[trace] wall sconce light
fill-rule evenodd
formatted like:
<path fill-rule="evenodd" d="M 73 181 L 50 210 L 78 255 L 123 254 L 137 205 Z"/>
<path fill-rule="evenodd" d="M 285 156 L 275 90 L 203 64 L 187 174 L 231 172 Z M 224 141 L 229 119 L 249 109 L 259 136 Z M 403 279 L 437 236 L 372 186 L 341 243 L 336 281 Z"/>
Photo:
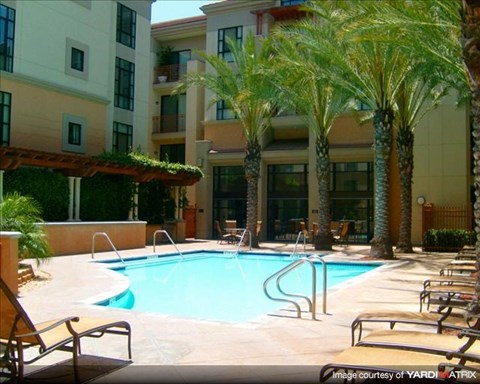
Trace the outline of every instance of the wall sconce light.
<path fill-rule="evenodd" d="M 426 201 L 424 196 L 418 196 L 416 202 L 417 200 L 417 204 L 422 205 L 424 205 Z"/>
<path fill-rule="evenodd" d="M 197 167 L 202 168 L 204 164 L 204 159 L 202 158 L 198 158 L 197 161 Z"/>

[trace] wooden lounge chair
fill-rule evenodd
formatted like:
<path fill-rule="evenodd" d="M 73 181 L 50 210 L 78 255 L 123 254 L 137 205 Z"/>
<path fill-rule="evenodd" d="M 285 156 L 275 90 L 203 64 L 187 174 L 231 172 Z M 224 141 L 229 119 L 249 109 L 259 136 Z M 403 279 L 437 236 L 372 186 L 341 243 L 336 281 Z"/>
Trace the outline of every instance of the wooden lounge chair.
<path fill-rule="evenodd" d="M 24 372 L 24 365 L 29 364 L 56 350 L 68 351 L 73 353 L 73 364 L 76 382 L 78 379 L 78 359 L 81 352 L 81 346 L 80 342 L 82 337 L 100 337 L 107 333 L 114 334 L 126 335 L 128 339 L 128 356 L 131 360 L 131 329 L 129 323 L 122 321 L 110 320 L 99 318 L 88 318 L 70 317 L 62 319 L 57 319 L 36 324 L 32 322 L 12 292 L 1 278 L 0 280 L 0 343 L 2 347 L 3 355 L 1 356 L 2 366 L 7 368 L 10 376 L 14 379 L 22 380 Z M 29 360 L 25 360 L 24 351 L 26 347 L 38 347 L 38 354 Z"/>
<path fill-rule="evenodd" d="M 402 378 L 408 379 L 408 375 L 402 376 L 406 371 L 412 372 L 417 370 L 421 371 L 426 369 L 426 367 L 437 368 L 445 364 L 453 364 L 458 367 L 468 367 L 472 364 L 474 369 L 478 367 L 478 363 L 480 355 L 475 354 L 476 350 L 471 351 L 471 347 L 480 336 L 479 332 L 467 330 L 462 332 L 462 336 L 466 336 L 467 340 L 462 343 L 459 347 L 448 350 L 441 351 L 432 347 L 429 351 L 428 347 L 422 352 L 410 349 L 409 346 L 395 345 L 391 344 L 377 347 L 361 345 L 348 348 L 335 357 L 332 362 L 323 366 L 320 372 L 320 382 L 325 382 L 335 374 L 341 371 L 352 374 L 361 371 L 365 372 L 386 373 L 394 374 L 393 378 L 396 383 Z M 443 335 L 429 334 L 440 337 L 448 335 Z"/>

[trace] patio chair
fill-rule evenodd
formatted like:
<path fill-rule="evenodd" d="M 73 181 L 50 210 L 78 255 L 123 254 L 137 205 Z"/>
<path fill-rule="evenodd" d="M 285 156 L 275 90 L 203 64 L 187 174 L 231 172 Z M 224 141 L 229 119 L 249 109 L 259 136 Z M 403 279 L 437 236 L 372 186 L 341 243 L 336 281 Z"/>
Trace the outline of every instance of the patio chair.
<path fill-rule="evenodd" d="M 341 222 L 338 227 L 337 231 L 333 236 L 334 243 L 335 242 L 340 243 L 344 243 L 347 241 L 349 233 L 349 228 L 350 226 L 348 222 Z"/>
<path fill-rule="evenodd" d="M 24 365 L 33 363 L 48 354 L 56 350 L 73 352 L 73 366 L 75 374 L 75 379 L 78 383 L 78 361 L 81 354 L 81 337 L 100 337 L 106 334 L 113 334 L 126 335 L 128 339 L 128 356 L 131 360 L 131 327 L 126 321 L 117 321 L 98 318 L 70 317 L 33 324 L 29 317 L 15 296 L 2 279 L 0 279 L 0 341 L 3 353 L 1 357 L 2 367 L 5 367 L 12 379 L 17 378 L 21 381 L 24 374 Z M 29 360 L 25 360 L 24 349 L 29 347 L 38 347 L 38 353 Z"/>
<path fill-rule="evenodd" d="M 356 340 L 359 341 L 362 339 L 363 328 L 365 324 L 380 324 L 384 323 L 388 324 L 391 330 L 398 324 L 409 324 L 435 328 L 437 333 L 441 333 L 444 329 L 461 330 L 470 325 L 466 320 L 463 313 L 454 312 L 454 306 L 446 306 L 442 311 L 432 312 L 419 312 L 394 310 L 386 311 L 366 311 L 358 314 L 351 324 L 351 346 L 355 345 Z M 358 330 L 358 338 L 354 335 Z"/>
<path fill-rule="evenodd" d="M 392 378 L 397 382 L 403 378 L 408 379 L 409 377 L 406 371 L 411 372 L 416 371 L 421 372 L 427 368 L 441 367 L 447 364 L 454 365 L 458 368 L 476 364 L 473 368 L 478 368 L 478 364 L 480 357 L 476 352 L 477 346 L 472 354 L 471 348 L 475 341 L 480 337 L 480 333 L 476 331 L 466 330 L 461 333 L 461 337 L 467 337 L 467 340 L 460 347 L 441 351 L 434 348 L 429 349 L 428 346 L 422 353 L 411 349 L 407 346 L 398 345 L 372 346 L 361 345 L 350 347 L 346 349 L 334 358 L 332 362 L 323 366 L 320 371 L 320 382 L 324 382 L 333 377 L 335 373 L 342 371 L 351 375 L 359 371 L 368 372 L 393 374 Z M 434 335 L 437 336 L 448 336 L 446 335 Z"/>
<path fill-rule="evenodd" d="M 428 310 L 431 304 L 444 305 L 451 305 L 454 303 L 458 306 L 462 307 L 467 305 L 475 291 L 475 285 L 456 285 L 449 284 L 445 285 L 431 285 L 420 292 L 420 311 L 421 313 L 425 302 Z"/>
<path fill-rule="evenodd" d="M 226 242 L 230 243 L 232 239 L 232 235 L 229 233 L 224 233 L 222 229 L 218 220 L 215 220 L 215 225 L 217 233 L 217 243 L 222 244 L 223 241 L 228 241 Z"/>

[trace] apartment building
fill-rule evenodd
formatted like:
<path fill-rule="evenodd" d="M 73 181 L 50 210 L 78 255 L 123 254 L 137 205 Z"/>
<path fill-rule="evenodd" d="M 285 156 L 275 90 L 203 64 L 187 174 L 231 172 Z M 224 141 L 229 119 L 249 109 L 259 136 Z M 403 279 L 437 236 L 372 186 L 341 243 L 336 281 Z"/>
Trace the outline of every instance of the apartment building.
<path fill-rule="evenodd" d="M 148 149 L 150 139 L 148 132 L 151 54 L 150 41 L 151 0 L 94 1 L 90 0 L 34 1 L 2 0 L 0 7 L 0 99 L 2 114 L 1 138 L 3 146 L 17 147 L 41 151 L 87 155 L 97 155 L 104 150 L 127 151 L 131 148 Z"/>
<path fill-rule="evenodd" d="M 200 238 L 216 238 L 214 220 L 235 219 L 241 228 L 246 221 L 246 186 L 243 169 L 244 141 L 240 124 L 222 102 L 207 108 L 211 95 L 208 90 L 192 88 L 178 98 L 170 95 L 182 74 L 189 70 L 197 72 L 209 70 L 195 52 L 200 51 L 228 58 L 229 52 L 224 37 L 229 36 L 240 41 L 250 32 L 260 37 L 268 35 L 277 23 L 295 19 L 303 16 L 299 6 L 304 0 L 226 0 L 201 7 L 205 16 L 176 20 L 152 25 L 152 49 L 158 60 L 154 65 L 151 93 L 150 116 L 150 153 L 161 158 L 200 166 L 207 176 L 194 186 L 188 187 L 187 196 L 191 205 L 196 207 L 196 236 Z M 306 221 L 310 228 L 318 219 L 318 196 L 315 166 L 315 137 L 297 116 L 285 114 L 274 118 L 270 129 L 262 138 L 263 153 L 259 191 L 259 219 L 264 223 L 260 238 L 264 240 L 296 239 L 299 221 Z M 450 97 L 438 108 L 427 115 L 415 131 L 415 164 L 413 190 L 413 223 L 412 238 L 415 244 L 421 243 L 422 205 L 424 201 L 440 205 L 470 205 L 471 193 L 470 148 L 468 114 L 465 108 L 457 108 L 454 97 Z M 345 114 L 336 120 L 330 136 L 332 218 L 334 222 L 345 219 L 355 222 L 355 242 L 366 242 L 373 236 L 374 198 L 373 133 L 371 125 L 359 125 L 353 114 Z M 391 170 L 391 232 L 393 242 L 398 239 L 399 213 L 399 178 L 394 151 Z"/>

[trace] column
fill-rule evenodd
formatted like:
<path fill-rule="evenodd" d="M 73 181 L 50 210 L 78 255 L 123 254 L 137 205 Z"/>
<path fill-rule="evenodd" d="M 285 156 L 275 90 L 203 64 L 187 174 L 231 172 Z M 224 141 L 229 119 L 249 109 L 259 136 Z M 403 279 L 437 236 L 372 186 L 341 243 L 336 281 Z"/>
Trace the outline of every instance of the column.
<path fill-rule="evenodd" d="M 69 195 L 69 199 L 68 216 L 68 220 L 66 221 L 72 221 L 74 220 L 73 216 L 74 212 L 75 189 L 74 190 L 75 177 L 69 176 L 68 175 Z"/>
<path fill-rule="evenodd" d="M 137 182 L 136 181 L 135 186 L 133 198 L 133 220 L 138 220 L 138 195 L 139 183 Z"/>
<path fill-rule="evenodd" d="M 175 219 L 178 220 L 179 218 L 179 187 L 174 187 L 174 199 L 176 207 L 175 210 Z"/>
<path fill-rule="evenodd" d="M 74 220 L 77 221 L 81 221 L 80 218 L 80 189 L 81 177 L 75 177 L 75 215 Z"/>

